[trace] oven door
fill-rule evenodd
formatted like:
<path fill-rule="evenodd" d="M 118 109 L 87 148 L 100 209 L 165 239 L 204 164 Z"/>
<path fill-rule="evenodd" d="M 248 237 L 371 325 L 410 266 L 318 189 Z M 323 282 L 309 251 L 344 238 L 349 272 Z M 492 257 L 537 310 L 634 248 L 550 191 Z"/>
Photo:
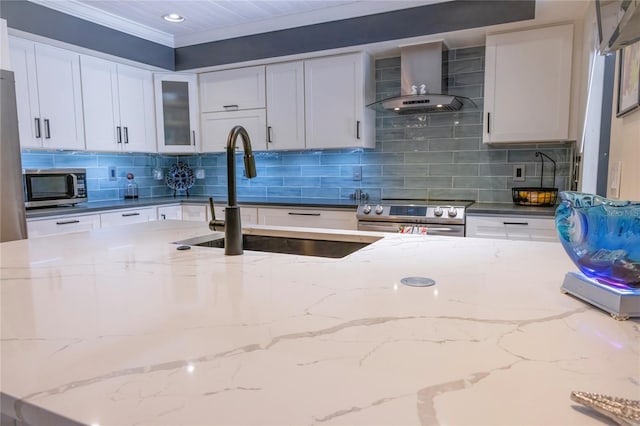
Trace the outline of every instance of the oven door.
<path fill-rule="evenodd" d="M 465 237 L 465 226 L 463 225 L 423 224 L 379 221 L 358 221 L 358 230 L 365 231 L 369 231 L 395 233 L 399 233 L 402 226 L 423 226 L 427 228 L 427 235 L 435 235 Z"/>

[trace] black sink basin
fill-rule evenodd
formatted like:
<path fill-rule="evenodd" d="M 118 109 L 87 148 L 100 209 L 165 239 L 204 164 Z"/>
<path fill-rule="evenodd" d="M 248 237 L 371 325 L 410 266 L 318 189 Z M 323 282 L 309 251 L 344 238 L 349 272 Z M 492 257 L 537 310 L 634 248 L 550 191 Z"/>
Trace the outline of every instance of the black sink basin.
<path fill-rule="evenodd" d="M 243 246 L 244 250 L 266 252 L 311 256 L 331 258 L 341 258 L 369 245 L 371 242 L 335 241 L 331 240 L 299 238 L 264 235 L 243 234 Z M 197 246 L 219 248 L 224 248 L 224 238 L 217 238 L 210 240 L 200 242 L 192 245 Z"/>

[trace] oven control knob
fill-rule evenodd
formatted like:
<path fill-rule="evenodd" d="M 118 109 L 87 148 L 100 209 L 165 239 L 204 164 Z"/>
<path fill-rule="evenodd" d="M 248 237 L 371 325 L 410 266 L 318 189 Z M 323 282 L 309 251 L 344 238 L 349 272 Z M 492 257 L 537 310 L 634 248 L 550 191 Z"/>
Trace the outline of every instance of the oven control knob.
<path fill-rule="evenodd" d="M 443 212 L 442 208 L 440 206 L 436 206 L 434 210 L 434 214 L 437 218 L 438 217 L 442 216 Z"/>
<path fill-rule="evenodd" d="M 381 205 L 377 205 L 375 208 L 375 213 L 378 215 L 382 214 L 384 209 L 383 208 Z"/>
<path fill-rule="evenodd" d="M 448 216 L 451 217 L 456 217 L 457 215 L 457 209 L 454 207 L 450 207 L 448 211 Z"/>
<path fill-rule="evenodd" d="M 365 203 L 362 210 L 364 214 L 368 214 L 370 213 L 372 209 L 370 205 L 366 204 Z"/>

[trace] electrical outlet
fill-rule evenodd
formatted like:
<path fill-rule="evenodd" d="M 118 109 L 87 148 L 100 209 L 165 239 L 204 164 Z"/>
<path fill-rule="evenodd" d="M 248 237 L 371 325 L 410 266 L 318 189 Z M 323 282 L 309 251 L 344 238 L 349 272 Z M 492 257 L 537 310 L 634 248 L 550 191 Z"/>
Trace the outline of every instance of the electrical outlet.
<path fill-rule="evenodd" d="M 108 177 L 109 181 L 116 181 L 117 179 L 116 167 L 114 166 L 109 166 L 108 171 Z"/>
<path fill-rule="evenodd" d="M 362 179 L 362 167 L 360 166 L 357 166 L 353 167 L 353 180 L 356 181 L 361 181 Z"/>
<path fill-rule="evenodd" d="M 523 164 L 513 165 L 513 181 L 525 181 L 525 165 Z"/>

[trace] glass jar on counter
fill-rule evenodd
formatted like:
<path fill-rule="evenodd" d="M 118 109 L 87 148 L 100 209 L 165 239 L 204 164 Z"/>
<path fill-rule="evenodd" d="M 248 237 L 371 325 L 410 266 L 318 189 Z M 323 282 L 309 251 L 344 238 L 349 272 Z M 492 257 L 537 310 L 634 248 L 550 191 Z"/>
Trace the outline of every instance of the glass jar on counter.
<path fill-rule="evenodd" d="M 134 179 L 134 175 L 132 173 L 128 173 L 127 176 L 127 181 L 125 185 L 124 192 L 124 198 L 127 199 L 137 199 L 138 197 L 138 185 L 135 181 Z"/>

